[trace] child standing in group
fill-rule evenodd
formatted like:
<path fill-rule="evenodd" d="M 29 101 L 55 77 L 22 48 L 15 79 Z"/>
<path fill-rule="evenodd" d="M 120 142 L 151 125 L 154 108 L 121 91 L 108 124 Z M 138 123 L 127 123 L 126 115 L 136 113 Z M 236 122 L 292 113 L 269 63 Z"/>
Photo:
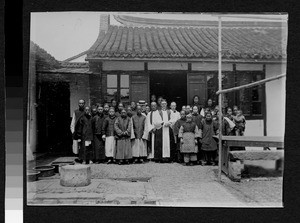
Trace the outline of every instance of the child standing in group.
<path fill-rule="evenodd" d="M 242 110 L 240 109 L 238 109 L 237 114 L 236 116 L 233 116 L 234 121 L 236 125 L 236 135 L 238 136 L 242 136 L 244 135 L 246 120 L 243 114 L 242 115 Z"/>
<path fill-rule="evenodd" d="M 115 119 L 116 121 L 115 111 L 113 107 L 112 106 L 109 110 L 109 115 L 104 121 L 102 129 L 103 135 L 102 137 L 105 142 L 105 153 L 106 157 L 108 160 L 107 164 L 108 164 L 112 163 L 115 157 L 116 149 L 116 144 L 114 127 Z"/>
<path fill-rule="evenodd" d="M 217 121 L 212 120 L 212 116 L 211 112 L 207 112 L 205 116 L 205 119 L 202 120 L 200 135 L 202 145 L 201 150 L 203 151 L 204 157 L 204 161 L 202 161 L 202 165 L 209 164 L 215 165 L 217 163 L 215 163 L 217 152 L 217 143 L 215 139 L 214 140 L 213 135 L 217 135 L 219 132 L 219 125 Z"/>
<path fill-rule="evenodd" d="M 229 106 L 227 109 L 227 112 L 225 116 L 224 115 L 223 130 L 223 135 L 230 136 L 234 136 L 236 134 L 235 131 L 236 129 L 233 116 L 232 114 L 232 110 Z"/>
<path fill-rule="evenodd" d="M 196 124 L 193 120 L 192 114 L 188 114 L 186 117 L 186 122 L 182 124 L 181 128 L 180 126 L 178 137 L 180 138 L 180 142 L 181 146 L 180 151 L 184 156 L 184 161 L 185 165 L 192 165 L 194 164 L 192 163 L 197 161 L 198 146 L 198 140 L 197 140 L 200 136 L 198 128 Z"/>

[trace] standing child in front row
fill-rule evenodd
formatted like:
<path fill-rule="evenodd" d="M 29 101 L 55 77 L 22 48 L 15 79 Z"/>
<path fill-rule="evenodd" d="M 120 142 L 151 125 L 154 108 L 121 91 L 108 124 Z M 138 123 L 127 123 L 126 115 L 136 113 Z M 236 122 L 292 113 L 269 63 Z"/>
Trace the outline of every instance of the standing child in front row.
<path fill-rule="evenodd" d="M 202 144 L 201 150 L 203 151 L 204 156 L 204 160 L 201 165 L 210 164 L 214 165 L 217 163 L 215 163 L 217 152 L 217 143 L 213 136 L 218 134 L 219 132 L 219 126 L 218 122 L 213 120 L 211 112 L 207 112 L 204 119 L 202 121 L 200 129 L 201 129 L 200 134 L 200 136 Z"/>
<path fill-rule="evenodd" d="M 180 138 L 181 147 L 180 150 L 182 154 L 183 152 L 184 157 L 184 161 L 185 165 L 192 165 L 194 164 L 192 163 L 197 161 L 198 146 L 198 142 L 197 138 L 201 137 L 200 136 L 198 128 L 196 124 L 193 120 L 192 114 L 188 114 L 186 117 L 186 122 L 182 124 L 181 128 L 180 126 L 178 137 Z"/>
<path fill-rule="evenodd" d="M 109 110 L 109 114 L 106 118 L 103 123 L 102 130 L 103 135 L 102 136 L 103 140 L 105 140 L 105 153 L 106 157 L 108 160 L 107 164 L 113 163 L 115 157 L 116 149 L 116 144 L 114 127 L 115 119 L 116 121 L 115 111 L 113 107 L 112 106 Z"/>

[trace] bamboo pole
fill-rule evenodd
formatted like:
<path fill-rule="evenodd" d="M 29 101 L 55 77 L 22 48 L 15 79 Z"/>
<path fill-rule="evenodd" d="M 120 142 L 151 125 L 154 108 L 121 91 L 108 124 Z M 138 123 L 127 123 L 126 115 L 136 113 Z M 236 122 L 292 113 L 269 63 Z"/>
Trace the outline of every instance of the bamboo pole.
<path fill-rule="evenodd" d="M 219 95 L 230 92 L 238 90 L 252 87 L 264 84 L 264 83 L 268 82 L 285 77 L 286 75 L 287 74 L 283 74 L 273 77 L 268 78 L 258 81 L 248 84 L 239 86 L 238 87 L 228 88 L 230 89 L 219 90 L 215 93 L 218 95 L 219 93 Z"/>
<path fill-rule="evenodd" d="M 218 147 L 219 151 L 218 168 L 218 180 L 221 181 L 221 171 L 222 159 L 221 161 L 222 153 L 222 94 L 219 94 L 218 105 L 219 103 L 219 142 Z M 219 91 L 223 90 L 222 89 L 222 57 L 221 34 L 222 36 L 221 27 L 221 17 L 222 16 L 218 17 L 218 40 L 218 79 Z"/>

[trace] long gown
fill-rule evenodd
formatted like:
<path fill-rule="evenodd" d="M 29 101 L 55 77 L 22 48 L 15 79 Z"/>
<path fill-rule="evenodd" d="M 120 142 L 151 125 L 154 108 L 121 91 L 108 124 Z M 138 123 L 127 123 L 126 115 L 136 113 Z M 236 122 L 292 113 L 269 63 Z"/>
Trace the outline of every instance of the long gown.
<path fill-rule="evenodd" d="M 78 144 L 80 144 L 79 155 L 79 159 L 84 160 L 92 160 L 93 158 L 92 142 L 93 140 L 92 120 L 91 116 L 85 115 L 83 115 L 78 121 L 76 126 L 75 128 L 75 132 L 74 139 L 79 139 L 82 141 Z"/>
<path fill-rule="evenodd" d="M 132 124 L 131 119 L 127 116 L 124 118 L 120 116 L 118 116 L 114 124 L 114 128 L 117 136 L 116 150 L 116 154 L 115 158 L 119 160 L 127 159 L 131 159 L 132 157 L 131 141 L 130 140 Z"/>
<path fill-rule="evenodd" d="M 195 122 L 185 122 L 180 128 L 178 137 L 181 138 L 182 138 L 182 143 L 180 148 L 180 152 L 183 153 L 185 161 L 186 162 L 191 161 L 195 161 L 197 160 L 198 146 L 198 142 L 196 145 L 195 140 L 200 137 L 200 133 L 197 126 Z"/>
<path fill-rule="evenodd" d="M 145 127 L 146 119 L 145 115 L 141 114 L 140 116 L 138 115 L 134 115 L 132 118 L 132 122 L 131 139 L 133 140 L 132 149 L 132 156 L 137 158 L 138 157 L 147 157 L 147 145 L 146 141 L 148 137 L 145 132 Z"/>
<path fill-rule="evenodd" d="M 102 128 L 105 117 L 104 114 L 100 114 L 102 115 L 97 115 L 92 118 L 92 124 L 94 137 L 93 140 L 94 158 L 96 160 L 104 160 L 105 158 L 105 143 L 102 138 Z"/>
<path fill-rule="evenodd" d="M 203 119 L 202 122 L 201 129 L 202 141 L 202 145 L 201 149 L 205 151 L 213 151 L 217 150 L 217 143 L 215 139 L 214 140 L 213 135 L 215 135 L 218 133 L 218 129 L 219 127 L 218 123 L 212 120 L 210 121 Z"/>
<path fill-rule="evenodd" d="M 114 125 L 116 118 L 115 116 L 111 117 L 112 116 L 109 116 L 105 118 L 102 128 L 102 134 L 104 134 L 106 136 L 105 141 L 105 156 L 110 158 L 114 158 L 115 157 L 116 147 L 115 133 L 114 129 Z"/>

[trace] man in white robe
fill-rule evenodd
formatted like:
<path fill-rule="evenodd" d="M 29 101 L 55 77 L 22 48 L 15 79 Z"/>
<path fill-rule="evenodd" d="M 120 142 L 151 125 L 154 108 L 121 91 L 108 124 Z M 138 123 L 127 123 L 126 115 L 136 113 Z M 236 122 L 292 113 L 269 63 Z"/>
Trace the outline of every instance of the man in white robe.
<path fill-rule="evenodd" d="M 171 116 L 171 111 L 167 109 L 167 104 L 166 100 L 162 100 L 161 105 L 161 110 L 158 111 L 153 118 L 153 123 L 155 127 L 154 151 L 154 157 L 156 161 L 172 161 L 175 157 L 175 151 L 172 151 L 175 149 L 174 142 L 174 137 L 173 132 L 171 126 L 172 125 L 174 121 Z"/>

